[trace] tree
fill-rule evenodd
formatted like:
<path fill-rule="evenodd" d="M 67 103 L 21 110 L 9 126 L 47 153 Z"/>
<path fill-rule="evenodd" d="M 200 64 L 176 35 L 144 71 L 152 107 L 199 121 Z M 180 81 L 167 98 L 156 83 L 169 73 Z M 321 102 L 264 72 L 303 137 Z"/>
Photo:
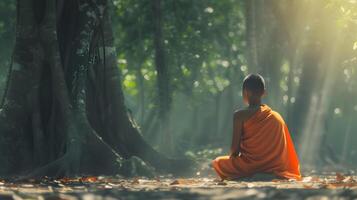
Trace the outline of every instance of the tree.
<path fill-rule="evenodd" d="M 9 80 L 0 113 L 0 163 L 0 175 L 10 175 L 30 172 L 30 176 L 52 176 L 75 175 L 86 173 L 94 174 L 117 173 L 120 167 L 121 160 L 136 156 L 141 158 L 159 170 L 166 171 L 174 171 L 172 166 L 185 164 L 181 161 L 170 159 L 156 151 L 144 141 L 138 130 L 133 124 L 133 120 L 127 113 L 121 86 L 120 74 L 117 64 L 117 57 L 111 25 L 109 11 L 110 4 L 105 0 L 96 1 L 86 0 L 71 1 L 67 0 L 17 0 L 17 25 L 16 40 Z"/>
<path fill-rule="evenodd" d="M 163 34 L 162 25 L 163 27 L 162 17 L 161 0 L 152 0 L 154 23 L 154 37 L 155 59 L 157 75 L 158 92 L 159 102 L 159 110 L 160 126 L 161 132 L 163 136 L 162 144 L 164 148 L 170 152 L 172 151 L 172 141 L 171 141 L 169 112 L 171 104 L 172 98 L 170 87 L 170 76 L 166 61 L 166 57 L 164 47 L 164 40 L 162 34 Z"/>
<path fill-rule="evenodd" d="M 246 3 L 246 38 L 247 36 L 246 42 L 247 40 L 248 53 L 247 55 L 249 67 L 251 68 L 251 71 L 256 73 L 260 71 L 259 67 L 258 58 L 257 42 L 256 29 L 257 29 L 256 24 L 257 26 L 256 19 L 256 7 L 258 2 L 256 0 L 252 0 Z"/>

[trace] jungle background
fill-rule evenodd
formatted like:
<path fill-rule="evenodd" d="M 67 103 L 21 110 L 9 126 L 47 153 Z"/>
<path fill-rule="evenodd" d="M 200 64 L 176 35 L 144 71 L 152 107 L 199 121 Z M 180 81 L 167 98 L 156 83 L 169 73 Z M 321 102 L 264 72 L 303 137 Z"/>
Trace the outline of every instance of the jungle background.
<path fill-rule="evenodd" d="M 353 0 L 184 0 L 111 0 L 108 7 L 116 52 L 116 65 L 121 74 L 121 80 L 115 88 L 123 87 L 125 103 L 131 122 L 149 144 L 169 158 L 186 157 L 202 164 L 189 173 L 190 179 L 181 179 L 171 176 L 159 176 L 149 179 L 136 177 L 136 172 L 123 179 L 100 177 L 64 178 L 57 180 L 47 178 L 40 180 L 29 179 L 23 183 L 0 179 L 0 198 L 27 198 L 30 192 L 35 197 L 44 192 L 45 199 L 55 191 L 57 199 L 97 198 L 96 194 L 116 197 L 121 196 L 126 199 L 149 198 L 221 199 L 242 198 L 304 198 L 324 195 L 350 198 L 357 196 L 355 192 L 346 188 L 356 189 L 355 172 L 357 164 L 357 138 L 356 134 L 357 100 L 357 1 Z M 231 140 L 233 112 L 243 106 L 241 95 L 242 80 L 248 73 L 259 73 L 265 78 L 268 93 L 264 101 L 283 116 L 288 125 L 298 152 L 304 177 L 303 182 L 253 182 L 245 180 L 238 182 L 215 183 L 209 161 L 219 155 L 227 154 Z M 9 82 L 16 35 L 17 2 L 12 0 L 0 0 L 0 97 L 4 101 Z M 141 152 L 134 152 L 151 161 L 156 159 Z M 344 190 L 326 192 L 326 189 L 345 188 Z M 146 145 L 152 155 L 158 155 Z M 164 168 L 171 164 L 166 159 Z M 162 161 L 157 161 L 155 167 L 160 166 Z M 130 165 L 135 168 L 134 160 Z M 43 9 L 40 2 L 37 7 Z M 281 191 L 271 188 L 286 189 Z M 127 146 L 135 146 L 132 142 Z"/>
<path fill-rule="evenodd" d="M 226 153 L 231 139 L 233 110 L 243 106 L 241 98 L 241 84 L 245 74 L 257 72 L 266 78 L 268 94 L 264 102 L 282 114 L 288 124 L 300 156 L 302 167 L 333 165 L 357 165 L 356 131 L 357 103 L 356 81 L 357 23 L 357 1 L 315 0 L 292 1 L 276 0 L 255 0 L 249 1 L 227 0 L 222 1 L 204 0 L 191 1 L 187 0 L 166 0 L 161 2 L 162 51 L 157 56 L 155 42 L 156 33 L 153 25 L 157 16 L 153 13 L 150 1 L 132 0 L 113 0 L 111 12 L 117 52 L 117 62 L 122 74 L 122 83 L 129 112 L 133 115 L 145 139 L 156 148 L 168 150 L 169 154 L 184 154 L 195 157 L 198 152 L 212 155 Z M 16 16 L 16 2 L 9 0 L 1 0 L 0 5 L 0 92 L 4 92 L 14 43 Z M 165 77 L 158 77 L 155 59 L 160 59 L 167 70 Z M 167 118 L 168 129 L 161 129 L 160 121 L 164 120 L 162 116 Z"/>
<path fill-rule="evenodd" d="M 216 156 L 228 153 L 232 132 L 232 120 L 233 112 L 243 106 L 241 95 L 241 86 L 244 76 L 250 73 L 260 73 L 266 80 L 268 94 L 264 101 L 283 116 L 289 127 L 299 155 L 303 174 L 309 174 L 312 170 L 327 171 L 345 170 L 353 175 L 357 165 L 357 126 L 355 122 L 357 117 L 357 0 L 224 0 L 220 1 L 208 0 L 164 0 L 160 1 L 136 0 L 111 0 L 110 12 L 117 56 L 117 66 L 121 73 L 121 82 L 128 111 L 145 140 L 157 150 L 173 157 L 185 156 L 200 162 L 212 159 Z M 16 33 L 16 2 L 12 0 L 1 0 L 0 5 L 0 98 L 8 86 L 8 80 Z M 167 181 L 174 185 L 183 183 L 179 181 L 175 182 Z M 136 178 L 132 183 L 139 184 Z M 203 173 L 198 170 L 196 175 Z"/>

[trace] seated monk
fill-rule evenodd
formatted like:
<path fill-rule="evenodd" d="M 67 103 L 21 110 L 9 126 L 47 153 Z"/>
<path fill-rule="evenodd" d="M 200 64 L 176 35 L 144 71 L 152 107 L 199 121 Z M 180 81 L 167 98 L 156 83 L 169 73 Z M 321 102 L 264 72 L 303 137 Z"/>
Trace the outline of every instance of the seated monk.
<path fill-rule="evenodd" d="M 265 92 L 265 83 L 262 76 L 255 74 L 251 74 L 244 78 L 242 92 L 244 103 L 248 104 L 249 106 L 234 113 L 233 126 L 233 134 L 232 143 L 229 156 L 225 156 L 217 157 L 212 163 L 214 169 L 221 179 L 237 179 L 252 176 L 259 173 L 270 174 L 285 179 L 292 179 L 301 180 L 299 162 L 288 128 L 282 117 L 265 104 L 261 104 L 261 99 Z"/>

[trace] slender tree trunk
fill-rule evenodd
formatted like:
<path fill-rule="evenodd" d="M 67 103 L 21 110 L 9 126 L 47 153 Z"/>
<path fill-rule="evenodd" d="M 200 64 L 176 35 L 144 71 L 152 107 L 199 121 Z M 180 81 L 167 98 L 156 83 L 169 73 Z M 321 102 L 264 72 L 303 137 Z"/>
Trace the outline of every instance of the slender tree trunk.
<path fill-rule="evenodd" d="M 257 73 L 259 70 L 258 55 L 257 44 L 256 37 L 257 39 L 256 26 L 256 0 L 251 0 L 246 2 L 246 39 L 247 43 L 248 53 L 247 58 L 248 56 L 248 61 L 249 69 L 251 69 L 251 72 Z"/>
<path fill-rule="evenodd" d="M 222 93 L 220 92 L 218 92 L 215 96 L 214 98 L 215 102 L 214 120 L 214 125 L 215 129 L 214 130 L 215 134 L 214 132 L 215 137 L 221 137 L 220 128 L 220 121 L 221 115 L 220 117 L 221 105 L 221 99 Z"/>
<path fill-rule="evenodd" d="M 139 116 L 139 123 L 142 124 L 144 123 L 145 109 L 145 91 L 144 82 L 144 78 L 141 71 L 141 67 L 143 63 L 140 63 L 138 67 L 136 69 L 136 74 L 138 81 L 138 90 L 139 88 L 138 103 L 139 101 L 138 105 L 140 105 Z"/>
<path fill-rule="evenodd" d="M 173 149 L 172 148 L 172 141 L 170 129 L 170 118 L 169 114 L 171 103 L 170 78 L 169 71 L 166 62 L 166 57 L 164 47 L 162 15 L 161 0 L 154 0 L 153 3 L 154 27 L 154 37 L 155 55 L 155 59 L 157 74 L 157 79 L 159 99 L 159 106 L 160 128 L 161 132 L 163 135 L 162 143 L 162 147 L 170 153 Z"/>
<path fill-rule="evenodd" d="M 318 81 L 320 77 L 318 75 L 320 74 L 319 67 L 320 63 L 319 62 L 319 57 L 316 53 L 316 48 L 312 47 L 311 46 L 310 51 L 307 50 L 302 58 L 303 62 L 302 74 L 301 75 L 300 85 L 298 89 L 296 97 L 296 101 L 293 108 L 293 118 L 294 122 L 290 126 L 292 133 L 297 134 L 301 133 L 301 130 L 304 125 L 306 118 L 307 114 L 309 111 L 309 106 L 312 100 L 313 96 L 313 92 L 317 85 Z"/>

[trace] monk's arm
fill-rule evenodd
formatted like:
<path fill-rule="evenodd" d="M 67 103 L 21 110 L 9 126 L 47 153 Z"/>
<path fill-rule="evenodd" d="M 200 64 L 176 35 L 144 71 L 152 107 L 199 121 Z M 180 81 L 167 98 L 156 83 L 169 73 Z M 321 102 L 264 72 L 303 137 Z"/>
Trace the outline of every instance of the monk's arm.
<path fill-rule="evenodd" d="M 240 112 L 239 111 L 234 113 L 233 122 L 233 131 L 232 142 L 230 152 L 231 155 L 236 156 L 239 154 L 240 149 L 240 141 L 242 133 L 243 122 L 242 117 Z"/>

